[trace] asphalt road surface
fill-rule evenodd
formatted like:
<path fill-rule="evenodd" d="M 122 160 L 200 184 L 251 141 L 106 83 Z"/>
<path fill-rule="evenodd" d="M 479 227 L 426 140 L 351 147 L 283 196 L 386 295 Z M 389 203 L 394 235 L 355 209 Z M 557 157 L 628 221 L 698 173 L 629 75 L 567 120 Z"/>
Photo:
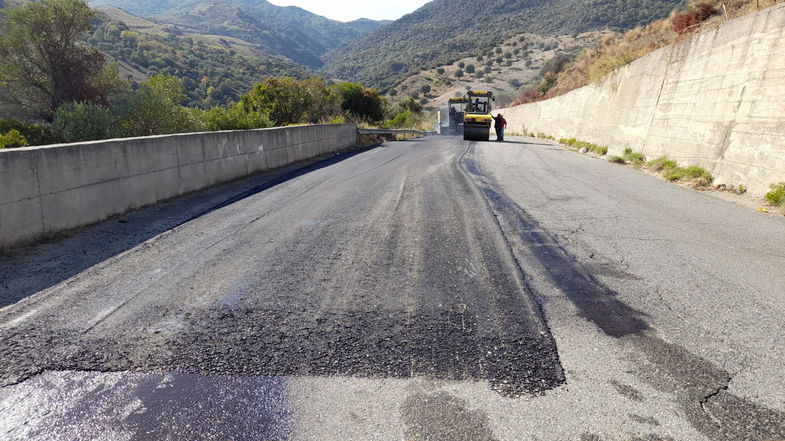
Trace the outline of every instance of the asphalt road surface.
<path fill-rule="evenodd" d="M 567 151 L 544 141 L 513 137 L 506 143 L 467 143 L 453 136 L 394 143 L 231 183 L 131 213 L 0 257 L 0 440 L 583 440 L 785 440 L 785 220 L 670 184 L 641 172 Z"/>

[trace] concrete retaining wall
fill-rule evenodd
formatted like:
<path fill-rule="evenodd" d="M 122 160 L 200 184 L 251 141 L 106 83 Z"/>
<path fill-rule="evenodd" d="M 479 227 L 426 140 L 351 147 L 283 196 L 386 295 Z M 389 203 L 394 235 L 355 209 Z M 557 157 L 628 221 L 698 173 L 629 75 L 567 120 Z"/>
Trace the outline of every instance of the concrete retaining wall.
<path fill-rule="evenodd" d="M 169 135 L 6 150 L 0 150 L 0 249 L 30 242 L 50 234 L 97 222 L 111 216 L 216 184 L 344 149 L 357 142 L 357 128 L 353 124 L 342 125 L 318 125 L 256 130 Z"/>
<path fill-rule="evenodd" d="M 717 29 L 655 52 L 609 75 L 602 84 L 587 86 L 550 100 L 501 110 L 508 122 L 508 131 L 519 131 L 524 127 L 529 131 L 546 133 L 558 137 L 574 137 L 610 147 L 609 154 L 619 155 L 626 146 L 651 158 L 666 155 L 683 164 L 700 165 L 713 172 L 717 182 L 731 185 L 744 184 L 755 194 L 766 193 L 770 184 L 785 181 L 785 5 L 778 6 L 728 22 Z"/>

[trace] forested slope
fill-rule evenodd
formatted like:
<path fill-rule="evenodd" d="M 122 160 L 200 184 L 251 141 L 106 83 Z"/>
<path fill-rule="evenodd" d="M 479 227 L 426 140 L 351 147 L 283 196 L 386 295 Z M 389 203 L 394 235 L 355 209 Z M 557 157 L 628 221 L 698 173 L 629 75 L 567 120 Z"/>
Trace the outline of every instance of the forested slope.
<path fill-rule="evenodd" d="M 301 77 L 307 74 L 307 69 L 286 58 L 265 54 L 244 41 L 214 36 L 184 33 L 179 29 L 158 24 L 132 15 L 113 7 L 102 7 L 99 23 L 87 41 L 119 62 L 125 74 L 134 76 L 133 80 L 141 81 L 145 77 L 160 73 L 175 76 L 183 80 L 189 107 L 210 107 L 230 102 L 249 90 L 255 82 L 269 76 L 290 76 Z"/>
<path fill-rule="evenodd" d="M 109 6 L 116 7 L 140 17 L 150 19 L 158 23 L 174 25 L 187 32 L 238 38 L 255 45 L 257 50 L 273 55 L 283 56 L 307 67 L 319 67 L 323 65 L 321 56 L 327 52 L 390 23 L 386 21 L 362 19 L 346 23 L 328 19 L 297 7 L 277 6 L 263 0 L 90 0 L 92 7 Z"/>

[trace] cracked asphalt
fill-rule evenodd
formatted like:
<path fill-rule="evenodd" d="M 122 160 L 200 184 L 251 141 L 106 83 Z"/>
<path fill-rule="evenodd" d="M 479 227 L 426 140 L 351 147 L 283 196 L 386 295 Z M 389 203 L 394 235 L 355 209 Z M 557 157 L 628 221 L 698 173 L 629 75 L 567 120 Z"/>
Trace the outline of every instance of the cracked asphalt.
<path fill-rule="evenodd" d="M 564 150 L 546 141 L 512 137 L 505 143 L 467 143 L 455 137 L 433 137 L 386 145 L 245 179 L 150 207 L 0 257 L 0 438 L 12 440 L 582 440 L 785 440 L 785 273 L 785 221 L 658 180 L 643 173 Z"/>

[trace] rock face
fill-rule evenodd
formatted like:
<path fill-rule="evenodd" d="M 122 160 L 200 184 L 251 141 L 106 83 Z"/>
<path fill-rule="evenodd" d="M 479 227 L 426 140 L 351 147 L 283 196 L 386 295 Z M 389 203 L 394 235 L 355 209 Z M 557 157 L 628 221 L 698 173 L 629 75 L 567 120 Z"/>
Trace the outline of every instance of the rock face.
<path fill-rule="evenodd" d="M 609 75 L 602 84 L 587 86 L 550 100 L 499 110 L 506 116 L 512 131 L 524 127 L 529 131 L 542 132 L 558 137 L 575 137 L 610 146 L 609 154 L 616 155 L 628 147 L 651 158 L 665 155 L 683 164 L 699 165 L 711 171 L 718 183 L 734 186 L 742 183 L 754 194 L 766 193 L 770 184 L 785 181 L 785 66 L 782 54 L 785 49 L 785 5 L 778 6 L 725 23 L 718 29 L 700 34 L 679 44 L 659 50 Z"/>

